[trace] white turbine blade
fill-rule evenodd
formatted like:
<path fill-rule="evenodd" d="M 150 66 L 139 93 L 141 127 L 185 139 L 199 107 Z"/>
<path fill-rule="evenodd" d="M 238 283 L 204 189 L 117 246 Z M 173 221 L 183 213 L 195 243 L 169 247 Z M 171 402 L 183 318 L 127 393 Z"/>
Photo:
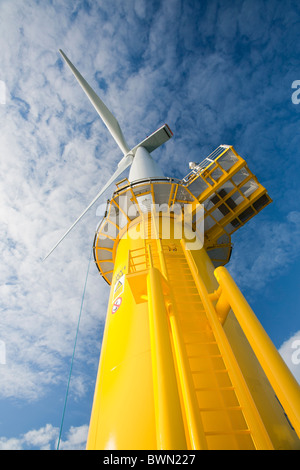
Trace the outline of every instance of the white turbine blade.
<path fill-rule="evenodd" d="M 69 233 L 87 212 L 99 198 L 104 192 L 118 177 L 127 167 L 131 165 L 133 158 L 130 154 L 125 160 L 123 158 L 118 167 L 117 169 L 112 176 L 102 188 L 96 196 L 88 206 L 72 225 L 55 245 L 48 253 L 43 260 L 44 261 L 55 249 L 61 242 Z"/>
<path fill-rule="evenodd" d="M 61 49 L 58 49 L 67 64 L 70 68 L 82 88 L 87 95 L 93 105 L 111 134 L 114 139 L 125 156 L 129 152 L 129 148 L 126 142 L 118 122 L 116 119 L 103 102 L 94 91 L 67 57 Z"/>

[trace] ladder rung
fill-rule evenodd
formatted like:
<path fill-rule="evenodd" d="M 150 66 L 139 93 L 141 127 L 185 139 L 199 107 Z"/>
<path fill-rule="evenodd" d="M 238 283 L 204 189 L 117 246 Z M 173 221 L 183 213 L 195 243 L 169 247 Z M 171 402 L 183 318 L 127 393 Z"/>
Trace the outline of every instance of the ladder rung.
<path fill-rule="evenodd" d="M 199 294 L 195 287 L 191 285 L 182 285 L 182 283 L 178 283 L 177 291 L 180 290 L 186 290 L 184 291 L 190 290 L 194 291 L 194 294 L 189 294 L 192 295 L 197 295 L 199 298 L 200 300 Z M 174 286 L 174 283 L 173 284 Z"/>
<path fill-rule="evenodd" d="M 251 431 L 249 429 L 245 429 L 243 430 L 239 430 L 217 431 L 213 431 L 205 432 L 203 433 L 207 436 L 226 435 L 247 435 L 251 434 Z"/>
<path fill-rule="evenodd" d="M 204 372 L 211 372 L 213 374 L 221 374 L 225 373 L 228 374 L 228 369 L 214 369 L 206 368 L 208 369 L 203 369 L 200 371 L 192 371 L 192 374 L 202 374 Z"/>
<path fill-rule="evenodd" d="M 196 330 L 198 331 L 192 330 L 188 330 L 184 329 L 183 332 L 183 340 L 186 336 L 190 336 L 192 334 L 198 335 L 202 334 L 208 336 L 206 337 L 212 336 L 210 331 L 202 330 Z M 187 342 L 188 340 L 188 339 L 186 340 Z M 185 342 L 185 340 L 183 341 Z"/>
<path fill-rule="evenodd" d="M 203 308 L 203 304 L 197 300 L 189 300 L 189 302 L 187 303 L 183 301 L 177 301 L 176 304 L 178 305 L 182 305 L 182 304 L 186 306 L 185 313 L 191 307 L 191 303 L 195 308 L 195 305 L 201 305 Z M 199 310 L 204 312 L 206 311 L 202 308 L 203 309 L 197 309 L 198 312 Z"/>
<path fill-rule="evenodd" d="M 181 285 L 180 287 L 179 284 L 177 288 L 176 286 L 176 291 L 175 296 L 178 296 L 178 290 L 180 293 L 184 293 L 188 296 L 190 296 L 197 297 L 201 303 L 202 303 L 197 292 L 188 292 L 193 289 L 192 288 L 186 287 Z"/>
<path fill-rule="evenodd" d="M 242 411 L 242 407 L 238 405 L 234 406 L 230 406 L 226 407 L 225 406 L 202 408 L 199 407 L 199 411 L 203 413 L 204 412 L 224 411 Z"/>
<path fill-rule="evenodd" d="M 236 389 L 232 386 L 221 386 L 219 387 L 216 386 L 212 387 L 203 387 L 195 388 L 195 391 L 231 391 Z"/>
<path fill-rule="evenodd" d="M 179 280 L 185 283 L 185 284 L 194 285 L 195 287 L 195 283 L 192 277 L 191 278 L 189 274 L 185 275 L 187 276 L 176 275 L 176 277 L 173 273 L 173 275 L 169 274 L 169 278 L 170 282 L 174 282 L 174 283 Z"/>
<path fill-rule="evenodd" d="M 206 345 L 217 344 L 217 342 L 215 341 L 200 341 L 194 340 L 196 341 L 191 341 L 185 342 L 185 345 L 196 345 L 194 344 L 202 345 Z"/>
<path fill-rule="evenodd" d="M 222 358 L 222 355 L 220 354 L 211 354 L 207 352 L 208 353 L 205 352 L 201 353 L 193 355 L 188 355 L 189 360 L 190 359 L 194 359 L 202 357 L 206 357 L 213 358 L 219 357 Z"/>

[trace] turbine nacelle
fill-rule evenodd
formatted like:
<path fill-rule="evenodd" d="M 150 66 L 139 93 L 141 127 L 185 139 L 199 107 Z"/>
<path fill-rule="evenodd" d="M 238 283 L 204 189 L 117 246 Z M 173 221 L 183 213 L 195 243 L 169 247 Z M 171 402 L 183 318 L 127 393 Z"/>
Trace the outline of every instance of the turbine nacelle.
<path fill-rule="evenodd" d="M 130 169 L 129 176 L 129 181 L 131 182 L 135 181 L 139 179 L 150 178 L 157 178 L 164 177 L 164 175 L 158 164 L 154 160 L 149 153 L 145 147 L 139 146 L 137 150 Z"/>

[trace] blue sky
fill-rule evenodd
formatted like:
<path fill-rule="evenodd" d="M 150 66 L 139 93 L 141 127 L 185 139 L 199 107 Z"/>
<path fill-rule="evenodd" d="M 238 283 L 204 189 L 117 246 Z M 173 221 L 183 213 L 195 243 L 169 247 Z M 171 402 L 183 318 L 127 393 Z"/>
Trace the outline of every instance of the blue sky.
<path fill-rule="evenodd" d="M 300 78 L 300 6 L 298 1 L 260 0 L 195 1 L 90 0 L 0 0 L 0 120 L 1 124 L 0 143 L 0 242 L 1 254 L 0 277 L 0 344 L 5 346 L 5 364 L 0 364 L 0 449 L 54 449 L 60 424 L 81 299 L 91 246 L 100 211 L 93 208 L 45 263 L 40 260 L 94 197 L 112 173 L 121 156 L 116 145 L 57 52 L 61 47 L 117 117 L 128 144 L 134 146 L 166 121 L 174 133 L 173 139 L 153 154 L 170 175 L 180 178 L 188 174 L 188 161 L 200 161 L 220 144 L 232 144 L 269 192 L 274 202 L 233 236 L 233 255 L 228 267 L 268 333 L 299 381 L 300 365 L 292 363 L 293 343 L 300 339 L 299 308 L 299 240 L 300 226 L 299 193 L 300 104 L 292 103 L 292 83 Z M 109 290 L 92 264 L 88 282 L 60 448 L 71 449 L 84 447 L 89 420 Z M 108 190 L 101 202 L 111 195 Z"/>

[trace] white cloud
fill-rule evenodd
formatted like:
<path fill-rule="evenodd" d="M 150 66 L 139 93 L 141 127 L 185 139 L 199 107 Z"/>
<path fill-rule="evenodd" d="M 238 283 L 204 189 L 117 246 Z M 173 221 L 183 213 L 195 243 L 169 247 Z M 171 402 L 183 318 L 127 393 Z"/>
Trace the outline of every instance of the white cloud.
<path fill-rule="evenodd" d="M 57 437 L 57 428 L 53 427 L 51 424 L 47 424 L 46 426 L 37 430 L 32 430 L 23 435 L 21 439 L 22 444 L 29 447 L 33 447 L 34 449 L 49 450 L 51 449 L 51 444 Z"/>
<path fill-rule="evenodd" d="M 233 131 L 238 123 L 242 130 L 236 134 L 239 147 L 246 148 L 250 158 L 269 179 L 278 194 L 282 191 L 280 178 L 285 177 L 285 188 L 290 176 L 281 166 L 282 148 L 272 154 L 272 162 L 268 161 L 269 144 L 278 128 L 265 110 L 280 102 L 283 92 L 276 81 L 265 83 L 264 66 L 269 59 L 275 68 L 277 51 L 269 40 L 272 34 L 250 10 L 245 1 L 241 10 L 225 11 L 215 3 L 194 2 L 196 16 L 188 3 L 166 0 L 159 4 L 135 0 L 123 2 L 89 2 L 89 10 L 83 7 L 83 2 L 2 0 L 0 4 L 1 82 L 5 83 L 5 104 L 0 105 L 0 250 L 1 254 L 0 287 L 1 341 L 5 343 L 6 364 L 0 364 L 1 398 L 36 400 L 51 392 L 51 386 L 64 385 L 72 352 L 88 258 L 98 218 L 95 207 L 44 264 L 40 260 L 94 197 L 111 174 L 120 157 L 118 149 L 70 72 L 63 64 L 57 50 L 62 48 L 118 118 L 129 144 L 134 145 L 166 121 L 176 136 L 155 154 L 172 176 L 186 175 L 188 160 L 199 161 L 220 143 L 235 143 L 226 139 L 235 137 Z M 233 252 L 232 269 L 244 285 L 263 285 L 274 273 L 278 274 L 299 251 L 299 213 L 288 209 L 286 218 L 279 222 L 264 219 L 264 225 L 254 219 L 248 229 L 240 232 Z M 75 359 L 80 364 L 74 371 L 71 394 L 84 397 L 91 381 L 82 365 L 93 365 L 94 372 L 97 363 L 109 289 L 92 263 Z M 267 46 L 260 49 L 252 43 L 251 54 L 242 49 L 242 67 L 236 67 L 233 35 L 239 28 L 246 42 L 262 38 Z M 280 133 L 284 145 L 290 141 L 297 150 L 297 122 L 289 126 L 283 118 Z M 267 4 L 263 14 L 280 22 L 284 9 Z M 26 437 L 1 441 L 1 446 L 24 447 Z M 42 441 L 46 428 L 41 428 L 39 445 L 48 446 L 47 438 Z M 75 429 L 69 435 L 75 446 L 80 430 Z"/>
<path fill-rule="evenodd" d="M 67 435 L 67 439 L 66 440 L 61 442 L 60 449 L 63 450 L 80 450 L 85 449 L 86 445 L 87 438 L 88 432 L 88 428 L 87 424 L 79 427 L 70 427 L 70 429 Z"/>
<path fill-rule="evenodd" d="M 270 280 L 275 278 L 286 271 L 290 263 L 299 255 L 300 245 L 300 212 L 296 211 L 290 211 L 282 221 L 273 221 L 263 216 L 263 213 L 258 215 L 256 219 L 250 221 L 248 226 L 240 230 L 233 237 L 233 241 L 239 239 L 233 249 L 232 259 L 229 266 L 230 271 L 238 283 L 241 288 L 251 288 L 254 292 L 262 289 Z"/>
<path fill-rule="evenodd" d="M 70 24 L 66 6 L 58 23 L 57 10 L 50 5 L 38 5 L 18 1 L 0 3 L 1 18 L 5 18 L 0 35 L 6 47 L 1 56 L 7 95 L 6 105 L 0 108 L 1 133 L 0 138 L 1 157 L 0 166 L 0 247 L 2 260 L 0 274 L 0 304 L 2 323 L 0 338 L 6 345 L 6 363 L 0 370 L 2 385 L 0 391 L 1 396 L 31 399 L 41 398 L 51 385 L 63 383 L 72 352 L 85 274 L 94 232 L 98 219 L 92 210 L 82 224 L 47 262 L 41 264 L 41 259 L 97 192 L 110 173 L 112 164 L 104 162 L 101 173 L 95 151 L 100 141 L 99 134 L 104 130 L 99 119 L 92 125 L 89 139 L 84 134 L 84 123 L 97 118 L 72 79 L 72 74 L 58 68 L 59 57 L 57 50 L 64 42 L 64 31 Z M 76 358 L 90 364 L 100 348 L 100 320 L 105 316 L 108 288 L 100 279 L 92 262 L 85 305 L 87 318 L 83 316 Z M 84 375 L 73 379 L 73 394 L 85 394 Z M 94 349 L 90 350 L 85 346 L 90 340 Z M 78 108 L 84 100 L 84 109 L 79 112 Z M 79 35 L 77 45 L 83 39 Z"/>
<path fill-rule="evenodd" d="M 134 8 L 136 13 L 140 19 L 145 19 L 146 15 L 146 1 L 144 0 L 135 0 L 134 4 Z"/>
<path fill-rule="evenodd" d="M 45 426 L 39 429 L 29 431 L 16 438 L 10 438 L 0 437 L 0 450 L 56 450 L 57 447 L 59 430 L 57 427 L 54 427 L 50 424 L 46 424 Z M 78 427 L 71 426 L 67 434 L 66 440 L 61 440 L 59 447 L 59 450 L 84 450 L 86 446 L 88 427 L 86 424 Z"/>
<path fill-rule="evenodd" d="M 22 441 L 19 440 L 21 439 L 15 438 L 8 438 L 2 437 L 4 438 L 0 438 L 0 450 L 22 450 Z"/>

